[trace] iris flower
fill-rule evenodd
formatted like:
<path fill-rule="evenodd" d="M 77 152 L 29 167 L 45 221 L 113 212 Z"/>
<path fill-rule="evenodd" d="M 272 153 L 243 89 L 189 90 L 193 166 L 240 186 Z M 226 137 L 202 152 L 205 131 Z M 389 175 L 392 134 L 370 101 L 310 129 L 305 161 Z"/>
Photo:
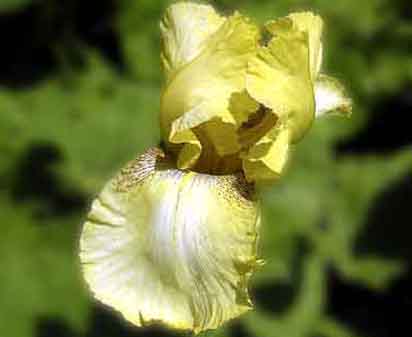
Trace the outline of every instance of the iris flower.
<path fill-rule="evenodd" d="M 248 282 L 252 274 L 262 263 L 257 250 L 260 221 L 260 209 L 254 187 L 259 182 L 266 184 L 279 178 L 287 161 L 290 148 L 306 134 L 315 118 L 333 112 L 350 114 L 351 103 L 338 81 L 321 73 L 322 53 L 322 20 L 311 12 L 294 13 L 267 23 L 260 29 L 250 20 L 237 12 L 227 17 L 218 14 L 211 6 L 187 2 L 170 5 L 161 21 L 162 49 L 161 59 L 164 71 L 165 82 L 161 97 L 160 125 L 162 133 L 162 148 L 151 148 L 131 162 L 112 179 L 94 201 L 81 235 L 80 255 L 85 279 L 97 299 L 119 311 L 127 320 L 138 326 L 156 322 L 174 328 L 198 332 L 219 327 L 222 323 L 252 309 L 252 304 L 248 294 Z"/>

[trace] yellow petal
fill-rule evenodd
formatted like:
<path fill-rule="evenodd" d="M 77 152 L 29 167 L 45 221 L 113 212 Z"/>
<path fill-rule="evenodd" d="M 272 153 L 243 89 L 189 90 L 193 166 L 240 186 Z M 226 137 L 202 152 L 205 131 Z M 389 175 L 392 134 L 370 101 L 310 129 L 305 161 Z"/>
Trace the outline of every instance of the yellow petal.
<path fill-rule="evenodd" d="M 181 169 L 187 169 L 193 167 L 196 162 L 200 156 L 202 148 L 201 144 L 199 140 L 195 134 L 189 129 L 175 134 L 175 139 L 176 143 L 182 143 L 184 145 L 178 148 L 177 166 Z"/>
<path fill-rule="evenodd" d="M 246 90 L 245 91 L 232 94 L 230 101 L 230 110 L 233 117 L 236 121 L 236 125 L 241 125 L 249 120 L 249 119 L 259 108 L 259 104 L 250 96 Z"/>
<path fill-rule="evenodd" d="M 245 87 L 245 77 L 248 60 L 255 52 L 258 41 L 258 29 L 244 17 L 238 14 L 234 14 L 221 25 L 217 32 L 207 39 L 206 44 L 201 53 L 187 65 L 180 69 L 166 87 L 161 98 L 161 127 L 166 143 L 187 143 L 182 134 L 197 138 L 201 142 L 201 147 L 208 146 L 213 147 L 219 156 L 229 155 L 238 152 L 240 147 L 236 139 L 237 122 L 230 110 L 230 103 L 232 95 L 244 91 Z M 204 125 L 201 140 L 193 130 L 200 125 Z M 221 137 L 221 133 L 225 134 L 226 140 Z"/>
<path fill-rule="evenodd" d="M 103 191 L 93 203 L 81 236 L 80 253 L 85 278 L 96 298 L 119 311 L 126 319 L 139 326 L 151 323 L 161 323 L 170 327 L 198 332 L 218 327 L 224 322 L 250 309 L 251 305 L 247 290 L 248 279 L 259 262 L 256 257 L 257 234 L 259 223 L 259 212 L 250 187 L 243 179 L 237 176 L 213 176 L 174 169 L 163 159 L 160 150 L 151 150 L 127 166 Z"/>
<path fill-rule="evenodd" d="M 243 155 L 243 169 L 246 179 L 251 182 L 277 179 L 282 173 L 288 159 L 290 139 L 290 130 L 285 127 L 275 127 L 268 134 L 263 137 L 245 153 Z"/>
<path fill-rule="evenodd" d="M 322 19 L 318 16 L 310 12 L 302 12 L 298 13 L 293 13 L 287 16 L 288 19 L 292 21 L 292 24 L 295 29 L 306 33 L 308 37 L 309 49 L 310 69 L 312 81 L 316 79 L 320 69 L 322 61 L 322 44 L 321 39 L 323 27 L 323 23 Z M 275 34 L 276 30 L 271 29 L 271 22 L 266 26 L 271 32 Z"/>
<path fill-rule="evenodd" d="M 177 70 L 197 57 L 207 45 L 205 42 L 212 34 L 216 32 L 225 19 L 216 13 L 212 6 L 183 2 L 170 5 L 161 21 L 160 27 L 163 45 L 161 57 L 163 68 L 165 72 L 166 78 L 171 78 Z"/>
<path fill-rule="evenodd" d="M 323 75 L 320 75 L 317 80 L 315 84 L 316 117 L 322 116 L 326 114 L 335 113 L 346 115 L 351 115 L 351 109 L 352 104 L 351 100 L 347 95 L 344 88 L 341 83 L 337 80 L 331 77 Z"/>
<path fill-rule="evenodd" d="M 252 58 L 249 63 L 246 83 L 247 91 L 257 101 L 273 111 L 291 130 L 291 142 L 297 142 L 309 128 L 313 120 L 315 107 L 314 102 L 313 85 L 310 73 L 309 48 L 308 34 L 293 27 L 291 19 L 279 19 L 271 27 L 273 33 L 280 32 L 272 38 L 268 45 L 260 48 L 256 57 Z"/>

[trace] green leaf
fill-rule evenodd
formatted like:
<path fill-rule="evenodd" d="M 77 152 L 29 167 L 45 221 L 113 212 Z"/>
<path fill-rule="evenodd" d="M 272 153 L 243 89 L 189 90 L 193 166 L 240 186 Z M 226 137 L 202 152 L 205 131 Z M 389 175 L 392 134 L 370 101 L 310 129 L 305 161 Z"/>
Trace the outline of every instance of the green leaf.
<path fill-rule="evenodd" d="M 34 219 L 31 207 L 17 207 L 0 194 L 0 220 L 3 225 L 2 237 L 0 247 L 0 262 L 3 271 L 0 275 L 2 305 L 0 319 L 1 332 L 10 336 L 23 337 L 32 337 L 32 330 L 36 320 L 42 316 L 51 315 L 64 319 L 79 331 L 83 330 L 88 318 L 89 302 L 83 285 L 80 281 L 79 262 L 76 255 L 79 217 L 69 217 L 63 220 L 56 219 L 53 224 Z"/>

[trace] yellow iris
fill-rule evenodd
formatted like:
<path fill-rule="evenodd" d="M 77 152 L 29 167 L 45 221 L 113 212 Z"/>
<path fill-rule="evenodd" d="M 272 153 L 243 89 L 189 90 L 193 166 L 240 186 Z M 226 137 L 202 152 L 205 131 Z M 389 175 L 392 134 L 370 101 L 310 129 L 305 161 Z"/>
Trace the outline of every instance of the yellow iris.
<path fill-rule="evenodd" d="M 228 17 L 219 16 L 211 6 L 184 2 L 170 6 L 161 22 L 163 49 L 161 56 L 165 75 L 165 84 L 161 97 L 161 128 L 165 149 L 151 149 L 126 166 L 104 189 L 93 204 L 81 236 L 80 253 L 85 278 L 96 298 L 120 311 L 126 319 L 139 326 L 151 323 L 161 323 L 174 328 L 198 332 L 216 327 L 250 309 L 252 305 L 247 292 L 248 281 L 254 270 L 262 263 L 257 256 L 258 231 L 260 220 L 258 203 L 253 189 L 255 182 L 275 179 L 280 176 L 287 161 L 290 146 L 302 138 L 316 117 L 332 112 L 350 113 L 350 101 L 337 81 L 320 73 L 322 54 L 321 34 L 322 20 L 311 13 L 298 13 L 267 23 L 263 29 L 271 36 L 264 43 L 260 29 L 238 12 Z"/>

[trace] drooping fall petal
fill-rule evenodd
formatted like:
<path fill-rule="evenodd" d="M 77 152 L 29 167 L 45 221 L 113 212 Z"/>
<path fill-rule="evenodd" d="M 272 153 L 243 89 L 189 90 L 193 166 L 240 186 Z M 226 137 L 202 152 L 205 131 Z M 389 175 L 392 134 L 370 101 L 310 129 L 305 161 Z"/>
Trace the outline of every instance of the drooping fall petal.
<path fill-rule="evenodd" d="M 218 327 L 223 322 L 237 316 L 251 308 L 247 289 L 248 279 L 259 263 L 256 250 L 259 221 L 259 211 L 250 186 L 239 176 L 214 176 L 181 171 L 173 167 L 164 159 L 161 150 L 150 150 L 129 165 L 115 178 L 109 182 L 93 204 L 81 236 L 81 258 L 85 277 L 96 298 L 118 310 L 128 320 L 139 326 L 155 322 L 159 322 L 178 329 L 191 330 L 197 332 Z"/>

